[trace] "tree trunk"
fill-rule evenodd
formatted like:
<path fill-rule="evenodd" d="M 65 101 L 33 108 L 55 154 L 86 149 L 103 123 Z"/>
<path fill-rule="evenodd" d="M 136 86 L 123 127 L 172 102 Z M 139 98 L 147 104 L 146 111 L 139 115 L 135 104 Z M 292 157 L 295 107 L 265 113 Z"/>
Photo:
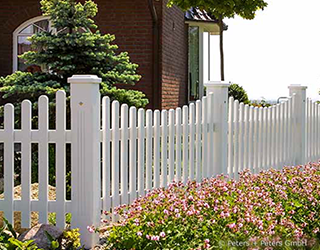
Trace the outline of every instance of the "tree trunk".
<path fill-rule="evenodd" d="M 219 26 L 220 40 L 220 60 L 221 68 L 220 66 L 221 74 L 221 81 L 224 81 L 225 80 L 224 73 L 224 58 L 223 41 L 223 17 L 221 16 L 219 16 L 218 22 Z"/>

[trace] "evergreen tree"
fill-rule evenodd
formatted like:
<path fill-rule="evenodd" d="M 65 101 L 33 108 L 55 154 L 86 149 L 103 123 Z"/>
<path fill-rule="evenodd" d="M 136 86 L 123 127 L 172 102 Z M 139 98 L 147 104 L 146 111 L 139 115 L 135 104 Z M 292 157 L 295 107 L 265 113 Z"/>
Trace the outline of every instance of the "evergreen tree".
<path fill-rule="evenodd" d="M 126 103 L 131 106 L 144 107 L 147 105 L 148 101 L 143 93 L 138 91 L 119 89 L 113 85 L 118 83 L 134 85 L 142 77 L 136 73 L 138 65 L 131 63 L 127 52 L 116 53 L 118 46 L 114 44 L 115 36 L 110 34 L 102 35 L 98 30 L 92 18 L 97 14 L 97 6 L 93 1 L 89 0 L 83 4 L 79 3 L 74 0 L 41 0 L 41 8 L 44 16 L 49 16 L 53 29 L 48 32 L 38 32 L 29 39 L 32 45 L 33 50 L 25 53 L 21 57 L 27 64 L 41 66 L 42 72 L 33 73 L 21 72 L 17 72 L 9 76 L 0 78 L 0 85 L 1 105 L 10 102 L 17 106 L 16 114 L 20 111 L 20 103 L 25 99 L 31 100 L 36 108 L 37 104 L 37 100 L 40 95 L 45 94 L 49 96 L 51 102 L 51 106 L 54 105 L 54 95 L 57 90 L 62 89 L 69 93 L 69 85 L 66 79 L 74 74 L 95 74 L 102 78 L 101 91 L 102 96 L 107 95 L 113 100 L 115 99 L 122 103 Z"/>

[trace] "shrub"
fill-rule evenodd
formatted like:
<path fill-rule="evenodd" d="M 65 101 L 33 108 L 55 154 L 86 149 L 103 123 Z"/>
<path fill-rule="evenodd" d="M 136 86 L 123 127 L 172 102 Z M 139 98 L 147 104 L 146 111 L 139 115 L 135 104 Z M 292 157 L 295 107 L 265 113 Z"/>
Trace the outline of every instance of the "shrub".
<path fill-rule="evenodd" d="M 144 197 L 139 198 L 130 205 L 124 205 L 117 208 L 116 213 L 121 217 L 120 224 L 111 226 L 108 232 L 107 243 L 108 249 L 236 249 L 250 249 L 254 247 L 263 248 L 263 242 L 272 242 L 278 244 L 274 249 L 311 249 L 320 238 L 320 165 L 315 164 L 306 166 L 286 167 L 282 171 L 274 170 L 264 171 L 259 174 L 252 174 L 247 171 L 240 174 L 239 181 L 231 180 L 223 176 L 205 180 L 201 183 L 189 182 L 185 185 L 181 183 L 173 183 L 166 189 L 157 189 L 150 192 Z M 306 242 L 308 246 L 304 245 L 291 248 L 297 241 Z M 231 244 L 240 243 L 234 248 Z"/>
<path fill-rule="evenodd" d="M 251 106 L 258 107 L 269 107 L 273 105 L 269 103 L 264 100 L 260 100 L 262 101 L 254 101 L 250 103 Z"/>
<path fill-rule="evenodd" d="M 245 104 L 249 104 L 250 102 L 247 93 L 242 86 L 241 86 L 237 84 L 231 84 L 229 88 L 229 92 L 228 94 L 230 98 L 232 96 L 236 101 L 237 99 L 240 103 L 243 102 Z"/>

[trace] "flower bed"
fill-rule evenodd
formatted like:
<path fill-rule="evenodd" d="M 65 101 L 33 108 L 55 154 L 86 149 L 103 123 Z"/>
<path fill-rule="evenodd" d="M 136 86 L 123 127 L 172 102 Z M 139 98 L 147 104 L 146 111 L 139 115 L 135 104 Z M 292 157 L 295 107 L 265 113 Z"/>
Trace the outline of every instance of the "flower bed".
<path fill-rule="evenodd" d="M 185 185 L 178 183 L 171 184 L 168 189 L 158 189 L 150 192 L 144 197 L 137 199 L 131 206 L 122 206 L 116 209 L 121 218 L 120 224 L 111 227 L 107 234 L 107 248 L 114 249 L 319 249 L 317 243 L 320 238 L 320 164 L 311 164 L 306 166 L 286 167 L 282 171 L 272 170 L 262 172 L 258 174 L 252 174 L 246 171 L 241 174 L 238 181 L 231 180 L 223 176 L 206 180 L 201 183 L 190 182 Z"/>

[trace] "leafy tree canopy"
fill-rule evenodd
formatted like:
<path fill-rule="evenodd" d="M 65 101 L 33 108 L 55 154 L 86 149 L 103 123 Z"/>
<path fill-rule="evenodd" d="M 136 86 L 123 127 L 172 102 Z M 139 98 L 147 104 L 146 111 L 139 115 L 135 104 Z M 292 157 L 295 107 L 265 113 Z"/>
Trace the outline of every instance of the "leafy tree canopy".
<path fill-rule="evenodd" d="M 220 17 L 225 18 L 234 18 L 236 14 L 245 19 L 254 19 L 256 11 L 260 9 L 267 7 L 267 2 L 263 0 L 168 0 L 168 6 L 170 7 L 176 5 L 182 9 L 187 10 L 193 7 L 198 7 L 205 10 L 213 15 L 218 18 Z"/>

